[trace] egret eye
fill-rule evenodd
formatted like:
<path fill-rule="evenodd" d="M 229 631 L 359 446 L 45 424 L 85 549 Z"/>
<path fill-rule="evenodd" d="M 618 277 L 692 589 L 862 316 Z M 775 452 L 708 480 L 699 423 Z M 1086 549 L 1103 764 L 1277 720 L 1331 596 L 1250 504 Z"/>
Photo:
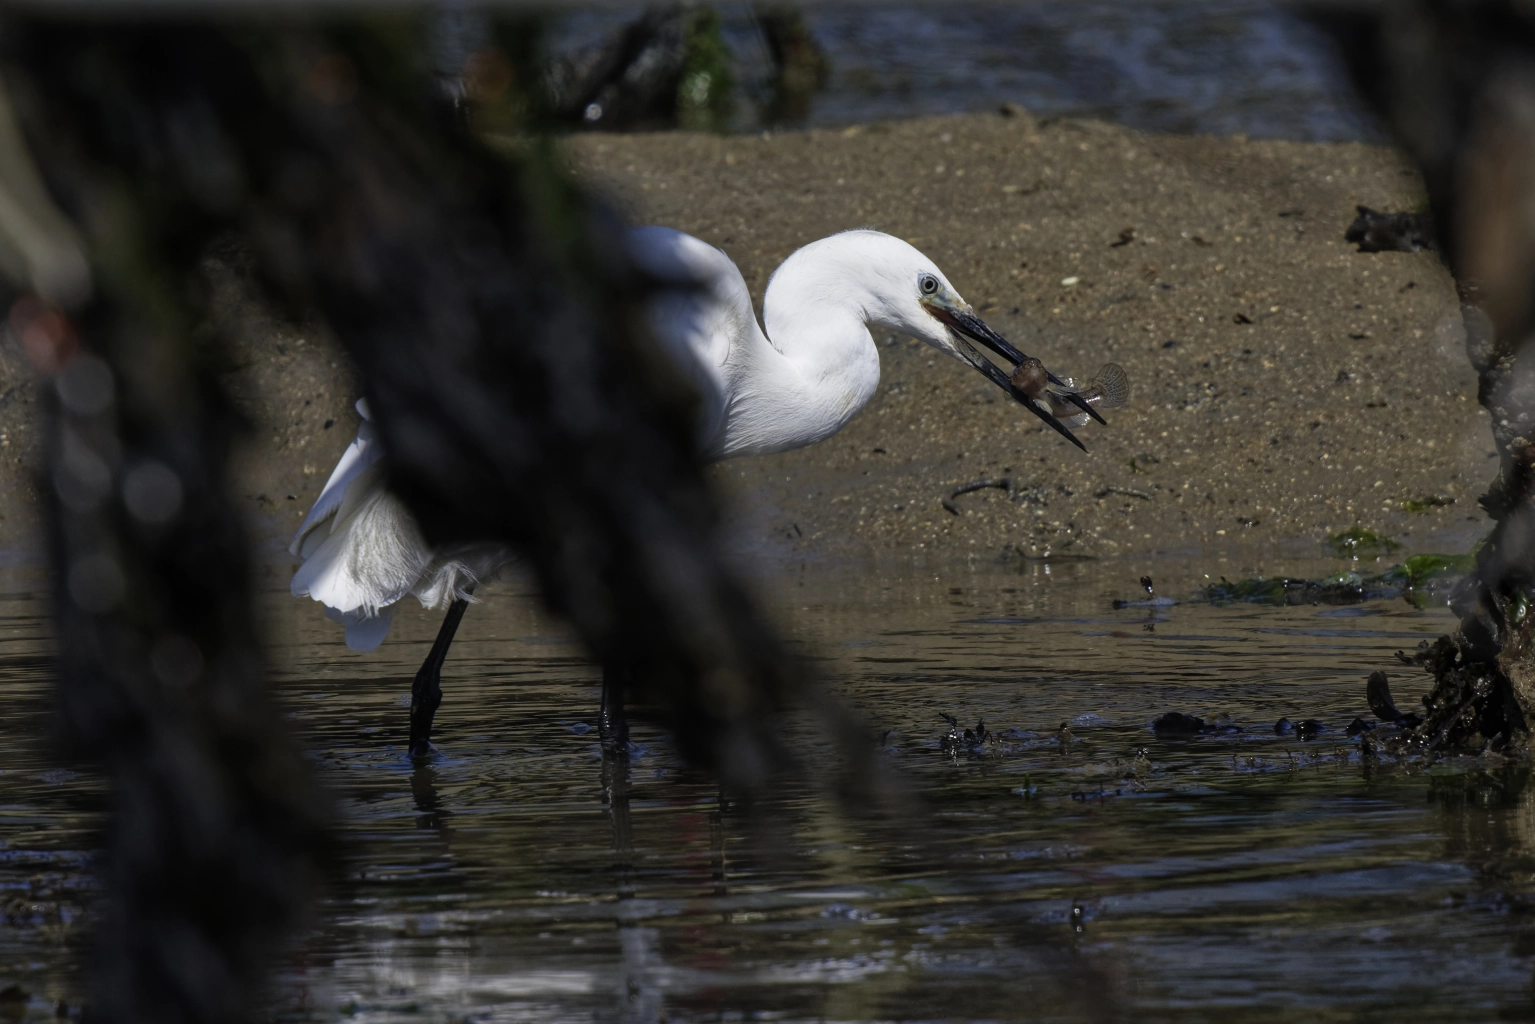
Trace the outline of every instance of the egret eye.
<path fill-rule="evenodd" d="M 928 274 L 922 274 L 919 279 L 919 285 L 921 292 L 925 295 L 931 295 L 936 293 L 939 288 L 939 282 L 935 276 Z"/>

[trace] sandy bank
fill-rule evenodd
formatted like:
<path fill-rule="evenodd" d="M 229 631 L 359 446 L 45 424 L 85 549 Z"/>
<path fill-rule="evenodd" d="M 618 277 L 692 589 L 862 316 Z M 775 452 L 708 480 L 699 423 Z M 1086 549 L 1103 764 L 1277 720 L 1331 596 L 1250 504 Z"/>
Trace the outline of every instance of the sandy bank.
<path fill-rule="evenodd" d="M 1341 238 L 1357 203 L 1400 209 L 1422 202 L 1421 185 L 1401 156 L 1386 148 L 1145 135 L 1099 123 L 974 115 L 767 137 L 585 136 L 567 146 L 574 162 L 639 220 L 675 225 L 718 245 L 738 261 L 757 300 L 774 266 L 798 245 L 836 230 L 867 225 L 908 239 L 926 252 L 994 326 L 1059 372 L 1088 376 L 1105 360 L 1122 363 L 1135 386 L 1131 406 L 1080 432 L 1093 454 L 1075 452 L 971 371 L 905 339 L 881 339 L 883 383 L 872 404 L 839 435 L 809 450 L 725 464 L 718 472 L 761 529 L 793 546 L 959 554 L 1003 550 L 1101 555 L 1275 544 L 1310 552 L 1325 534 L 1360 523 L 1430 546 L 1477 533 L 1484 518 L 1473 500 L 1491 476 L 1489 435 L 1461 344 L 1462 328 L 1450 278 L 1432 254 L 1359 254 Z M 1015 481 L 1014 494 L 986 488 L 941 504 L 959 484 L 1003 477 Z M 1398 503 L 1433 493 L 1456 501 L 1427 514 L 1406 514 Z"/>
<path fill-rule="evenodd" d="M 1474 499 L 1491 475 L 1487 422 L 1476 401 L 1451 282 L 1433 254 L 1358 254 L 1341 239 L 1356 203 L 1400 209 L 1421 202 L 1421 184 L 1396 152 L 1378 147 L 1144 135 L 1102 123 L 975 115 L 764 137 L 686 135 L 576 136 L 565 145 L 573 165 L 640 221 L 674 225 L 718 245 L 739 263 L 758 302 L 771 270 L 797 246 L 843 228 L 869 226 L 907 238 L 926 252 L 995 327 L 1060 373 L 1088 376 L 1105 360 L 1123 364 L 1135 388 L 1129 407 L 1079 431 L 1092 454 L 1075 451 L 970 370 L 906 339 L 880 338 L 883 380 L 874 401 L 840 434 L 814 448 L 719 466 L 744 545 L 832 555 L 1126 555 L 1233 548 L 1314 553 L 1323 535 L 1361 523 L 1423 548 L 1460 545 L 1483 528 Z M 259 423 L 237 483 L 264 535 L 274 540 L 295 526 L 356 427 L 347 365 L 322 332 L 270 321 L 229 280 L 220 308 L 243 329 L 233 386 Z M 4 478 L 6 547 L 14 548 L 35 496 L 24 472 L 35 445 L 32 389 L 13 360 L 0 365 L 0 471 Z M 1403 512 L 1399 502 L 1431 494 L 1455 500 L 1423 515 Z M 981 489 L 941 504 L 960 484 L 1007 477 L 1013 490 Z"/>

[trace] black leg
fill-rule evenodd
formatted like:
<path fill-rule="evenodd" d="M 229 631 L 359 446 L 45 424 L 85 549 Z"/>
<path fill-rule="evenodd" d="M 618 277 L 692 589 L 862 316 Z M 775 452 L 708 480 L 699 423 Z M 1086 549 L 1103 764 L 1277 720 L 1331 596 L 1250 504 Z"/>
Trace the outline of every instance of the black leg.
<path fill-rule="evenodd" d="M 434 715 L 442 700 L 440 681 L 442 668 L 449 648 L 468 604 L 466 600 L 458 599 L 451 604 L 430 652 L 413 681 L 410 714 L 409 750 L 411 757 L 425 757 L 431 751 L 430 736 Z"/>
<path fill-rule="evenodd" d="M 628 666 L 619 666 L 604 664 L 601 704 L 599 715 L 599 737 L 604 753 L 623 753 L 627 751 L 629 740 L 629 733 L 624 703 L 629 674 Z"/>

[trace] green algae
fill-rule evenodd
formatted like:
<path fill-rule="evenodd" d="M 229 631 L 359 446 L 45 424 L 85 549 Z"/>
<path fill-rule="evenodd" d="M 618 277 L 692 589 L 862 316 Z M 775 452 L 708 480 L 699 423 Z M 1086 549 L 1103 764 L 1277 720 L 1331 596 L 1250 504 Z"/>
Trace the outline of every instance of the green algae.
<path fill-rule="evenodd" d="M 1408 513 L 1419 514 L 1426 513 L 1436 508 L 1446 507 L 1454 504 L 1456 499 L 1440 495 L 1425 495 L 1416 499 L 1404 499 L 1399 504 L 1401 510 Z"/>
<path fill-rule="evenodd" d="M 1375 575 L 1367 578 L 1355 573 L 1341 573 L 1318 580 L 1290 577 L 1254 577 L 1233 581 L 1223 578 L 1203 588 L 1202 597 L 1214 604 L 1253 603 L 1280 605 L 1335 604 L 1351 604 L 1378 598 L 1393 598 L 1401 595 L 1404 587 Z"/>
<path fill-rule="evenodd" d="M 1205 587 L 1199 596 L 1213 604 L 1256 603 L 1282 605 L 1326 604 L 1331 605 L 1352 604 L 1368 600 L 1401 598 L 1420 608 L 1445 601 L 1456 582 L 1475 567 L 1475 554 L 1455 555 L 1426 553 L 1411 556 L 1381 573 L 1368 575 L 1347 570 L 1321 579 L 1286 577 L 1251 577 L 1233 581 L 1223 578 Z"/>
<path fill-rule="evenodd" d="M 677 125 L 684 130 L 724 132 L 728 127 L 734 104 L 734 56 L 724 38 L 720 16 L 711 6 L 702 6 L 693 14 L 686 28 L 684 67 L 677 89 Z"/>
<path fill-rule="evenodd" d="M 1381 575 L 1380 580 L 1400 585 L 1403 598 L 1416 607 L 1423 608 L 1435 603 L 1444 603 L 1456 582 L 1475 568 L 1475 552 L 1463 555 L 1428 553 L 1409 556 L 1403 564 L 1394 566 Z"/>
<path fill-rule="evenodd" d="M 1407 557 L 1402 567 L 1406 572 L 1409 585 L 1418 586 L 1430 579 L 1464 576 L 1475 568 L 1475 555 L 1418 554 Z"/>
<path fill-rule="evenodd" d="M 1241 602 L 1279 604 L 1286 604 L 1287 585 L 1291 580 L 1281 577 L 1254 577 L 1232 581 L 1222 577 L 1219 582 L 1210 584 L 1204 588 L 1203 595 L 1204 599 L 1216 604 L 1227 604 Z"/>
<path fill-rule="evenodd" d="M 1388 536 L 1360 526 L 1356 526 L 1346 530 L 1329 536 L 1324 543 L 1324 547 L 1331 553 L 1354 560 L 1375 559 L 1392 553 L 1400 548 L 1400 544 Z"/>

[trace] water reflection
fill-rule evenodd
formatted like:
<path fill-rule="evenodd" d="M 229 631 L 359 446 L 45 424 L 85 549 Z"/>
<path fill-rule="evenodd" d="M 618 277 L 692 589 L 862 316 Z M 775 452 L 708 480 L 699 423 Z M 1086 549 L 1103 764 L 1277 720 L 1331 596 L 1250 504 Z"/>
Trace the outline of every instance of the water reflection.
<path fill-rule="evenodd" d="M 995 110 L 1002 101 L 1018 102 L 1039 116 L 1093 116 L 1156 132 L 1232 134 L 1314 141 L 1379 140 L 1382 135 L 1348 87 L 1327 39 L 1286 6 L 1266 0 L 1182 0 L 1138 3 L 1041 0 L 1032 3 L 950 2 L 943 5 L 882 0 L 875 2 L 803 5 L 809 29 L 830 60 L 830 80 L 811 102 L 808 125 L 826 127 L 919 116 Z M 739 130 L 762 128 L 756 114 L 770 93 L 768 49 L 745 4 L 723 4 L 725 34 L 746 92 L 736 114 Z M 634 14 L 626 9 L 595 6 L 557 18 L 550 43 L 555 52 L 565 52 L 607 37 Z"/>
<path fill-rule="evenodd" d="M 358 657 L 274 586 L 269 608 L 282 696 L 346 813 L 352 873 L 286 971 L 276 999 L 280 1020 L 709 1020 L 768 1015 L 793 1019 L 1114 1019 L 1264 1020 L 1309 1015 L 1470 1021 L 1526 1013 L 1530 1000 L 1530 866 L 1535 863 L 1535 803 L 1528 769 L 1471 762 L 1405 767 L 1362 758 L 1343 727 L 1364 710 L 1364 676 L 1450 624 L 1448 612 L 1373 601 L 1358 620 L 1326 607 L 1213 607 L 1188 601 L 1205 566 L 1153 565 L 1158 591 L 1183 603 L 1113 611 L 1112 599 L 1137 596 L 1143 567 L 1104 562 L 1034 567 L 808 567 L 770 595 L 783 627 L 884 738 L 887 754 L 919 787 L 930 810 L 902 821 L 868 820 L 805 782 L 785 787 L 758 814 L 723 803 L 711 779 L 685 769 L 663 736 L 639 726 L 632 758 L 605 762 L 594 737 L 599 675 L 512 584 L 488 594 L 446 666 L 438 759 L 415 768 L 404 755 L 404 696 L 436 624 L 424 616 L 398 624 L 403 641 Z M 30 994 L 27 1013 L 44 1020 L 55 998 L 79 1005 L 79 915 L 90 900 L 84 865 L 97 798 L 94 779 L 57 762 L 47 743 L 45 603 L 14 575 L 0 600 L 0 666 L 10 699 L 0 709 L 0 887 L 8 913 L 0 930 L 0 988 L 15 982 Z M 1220 729 L 1159 739 L 1148 723 L 1168 710 L 1198 716 Z M 983 718 L 995 741 L 944 753 L 945 713 L 967 728 Z M 1327 726 L 1310 742 L 1273 732 L 1280 716 Z M 1405 675 L 1392 683 L 1405 708 L 1422 685 Z M 1286 564 L 1285 571 L 1321 576 L 1329 567 Z M 813 730 L 796 729 L 795 737 L 812 759 Z"/>

